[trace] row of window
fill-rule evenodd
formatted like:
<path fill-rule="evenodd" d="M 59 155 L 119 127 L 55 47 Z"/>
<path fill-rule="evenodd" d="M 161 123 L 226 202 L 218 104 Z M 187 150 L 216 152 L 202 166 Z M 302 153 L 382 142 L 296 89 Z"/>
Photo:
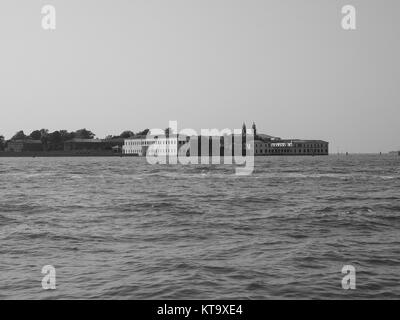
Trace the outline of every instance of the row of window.
<path fill-rule="evenodd" d="M 131 149 L 124 149 L 124 153 L 127 154 L 134 154 L 141 155 L 141 152 L 137 150 Z"/>
<path fill-rule="evenodd" d="M 328 153 L 328 149 L 268 149 L 270 150 L 264 149 L 255 149 L 255 154 L 268 154 L 266 153 L 275 154 L 291 153 L 298 154 L 315 154 L 315 153 L 319 154 L 323 154 Z"/>
<path fill-rule="evenodd" d="M 305 143 L 307 144 L 301 144 L 297 143 L 296 145 L 295 143 L 295 147 L 300 148 L 324 148 L 328 145 L 326 144 L 319 143 L 317 144 L 311 144 Z"/>
<path fill-rule="evenodd" d="M 177 141 L 172 139 L 170 140 L 125 140 L 125 145 L 134 146 L 147 146 L 155 144 L 160 145 L 176 145 L 177 143 Z"/>
<path fill-rule="evenodd" d="M 163 149 L 156 149 L 154 153 L 155 154 L 177 154 L 176 149 L 165 149 L 161 148 Z M 127 154 L 133 154 L 142 155 L 141 149 L 140 151 L 136 149 L 124 149 L 124 153 Z"/>
<path fill-rule="evenodd" d="M 300 144 L 296 143 L 298 144 L 294 144 L 294 147 L 299 148 L 314 148 L 314 149 L 318 148 L 323 149 L 327 147 L 327 144 Z M 255 147 L 260 147 L 258 148 L 266 147 L 271 148 L 271 146 L 270 144 L 262 143 L 255 143 Z"/>

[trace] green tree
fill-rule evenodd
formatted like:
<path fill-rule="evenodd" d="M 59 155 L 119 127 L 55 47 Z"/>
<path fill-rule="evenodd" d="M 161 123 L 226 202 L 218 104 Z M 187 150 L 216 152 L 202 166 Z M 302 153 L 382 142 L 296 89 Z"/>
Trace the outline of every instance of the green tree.
<path fill-rule="evenodd" d="M 27 137 L 24 132 L 25 131 L 20 130 L 22 131 L 18 131 L 11 139 L 12 140 L 23 140 L 27 138 Z"/>

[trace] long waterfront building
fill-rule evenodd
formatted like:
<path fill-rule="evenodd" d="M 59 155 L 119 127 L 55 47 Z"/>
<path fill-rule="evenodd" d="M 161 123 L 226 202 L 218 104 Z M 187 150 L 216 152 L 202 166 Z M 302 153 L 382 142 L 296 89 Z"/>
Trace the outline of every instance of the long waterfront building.
<path fill-rule="evenodd" d="M 233 155 L 233 148 L 239 148 L 246 150 L 245 146 L 234 146 L 234 140 L 232 136 L 232 145 L 224 146 L 224 138 L 194 136 L 192 137 L 179 137 L 157 137 L 145 138 L 147 137 L 126 139 L 122 149 L 124 155 L 131 155 L 144 156 L 148 153 L 149 147 L 152 147 L 153 152 L 159 155 L 174 156 L 178 156 L 178 152 L 183 153 L 179 151 L 181 147 L 187 143 L 189 144 L 188 152 L 185 151 L 186 155 L 212 156 L 214 152 L 219 152 L 220 156 Z M 294 139 L 288 140 L 277 138 L 279 139 L 258 139 L 254 140 L 254 156 L 306 156 L 329 155 L 329 143 L 321 140 L 302 140 Z M 213 149 L 213 144 L 216 140 L 220 140 L 220 148 Z M 204 146 L 205 142 L 208 146 Z"/>

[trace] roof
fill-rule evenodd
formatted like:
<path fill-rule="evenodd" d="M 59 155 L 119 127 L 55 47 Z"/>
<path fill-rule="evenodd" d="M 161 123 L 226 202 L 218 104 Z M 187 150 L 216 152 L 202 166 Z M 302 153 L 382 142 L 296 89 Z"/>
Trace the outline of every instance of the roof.
<path fill-rule="evenodd" d="M 275 140 L 271 142 L 273 143 L 329 143 L 329 142 L 321 140 L 311 140 L 293 139 L 281 139 L 279 140 Z M 270 142 L 266 142 L 262 140 L 256 139 L 255 138 L 254 142 L 263 143 L 270 143 Z"/>
<path fill-rule="evenodd" d="M 328 143 L 327 141 L 319 140 L 311 140 L 295 139 L 286 139 L 281 141 L 290 142 L 288 141 L 295 143 Z"/>
<path fill-rule="evenodd" d="M 176 134 L 175 136 L 171 135 L 168 137 L 164 135 L 149 135 L 147 136 L 137 136 L 124 139 L 122 140 L 138 140 L 155 139 L 170 139 L 177 138 Z M 178 140 L 181 141 L 185 141 L 187 137 L 186 135 L 178 135 Z"/>
<path fill-rule="evenodd" d="M 10 140 L 7 142 L 12 143 L 23 143 L 38 144 L 42 144 L 42 141 L 40 140 L 24 139 L 21 139 L 17 140 Z"/>
<path fill-rule="evenodd" d="M 113 138 L 109 139 L 105 139 L 101 141 L 108 142 L 123 142 L 127 139 L 123 138 Z"/>
<path fill-rule="evenodd" d="M 272 136 L 265 134 L 257 134 L 258 137 L 266 139 L 280 139 L 280 138 L 273 136 Z"/>
<path fill-rule="evenodd" d="M 81 139 L 75 138 L 67 141 L 65 142 L 69 143 L 67 142 L 83 143 L 101 143 L 106 141 L 99 139 Z"/>

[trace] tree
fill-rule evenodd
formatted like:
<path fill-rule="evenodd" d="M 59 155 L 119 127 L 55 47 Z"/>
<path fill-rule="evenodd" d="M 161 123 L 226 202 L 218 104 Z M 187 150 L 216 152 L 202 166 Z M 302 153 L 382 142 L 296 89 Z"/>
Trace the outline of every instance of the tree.
<path fill-rule="evenodd" d="M 148 129 L 146 129 L 136 134 L 139 136 L 147 136 L 147 134 L 151 131 Z"/>
<path fill-rule="evenodd" d="M 41 136 L 42 137 L 47 137 L 49 133 L 49 130 L 47 129 L 42 129 L 40 130 Z"/>
<path fill-rule="evenodd" d="M 42 135 L 41 131 L 37 130 L 36 130 L 32 132 L 29 136 L 31 139 L 36 140 L 40 140 L 42 136 Z"/>
<path fill-rule="evenodd" d="M 75 136 L 75 134 L 71 132 L 71 133 L 66 130 L 60 130 L 59 132 L 61 136 L 63 142 L 70 140 L 72 140 Z"/>
<path fill-rule="evenodd" d="M 41 140 L 43 146 L 43 150 L 46 151 L 48 150 L 48 131 L 49 133 L 48 129 L 42 129 L 40 130 L 41 136 L 40 140 Z"/>
<path fill-rule="evenodd" d="M 134 136 L 134 133 L 131 131 L 125 131 L 120 134 L 120 138 L 122 138 L 126 139 L 130 138 Z"/>
<path fill-rule="evenodd" d="M 75 132 L 75 138 L 82 139 L 93 139 L 95 136 L 95 134 L 90 131 L 86 129 L 80 129 Z"/>
<path fill-rule="evenodd" d="M 55 131 L 55 132 L 49 134 L 48 136 L 48 140 L 49 146 L 51 150 L 63 150 L 63 145 L 64 147 L 62 136 L 60 132 L 59 131 Z"/>
<path fill-rule="evenodd" d="M 3 151 L 5 147 L 5 140 L 4 136 L 0 135 L 0 151 Z"/>
<path fill-rule="evenodd" d="M 23 140 L 27 138 L 24 132 L 25 131 L 20 130 L 22 131 L 18 131 L 11 139 L 12 140 Z"/>

